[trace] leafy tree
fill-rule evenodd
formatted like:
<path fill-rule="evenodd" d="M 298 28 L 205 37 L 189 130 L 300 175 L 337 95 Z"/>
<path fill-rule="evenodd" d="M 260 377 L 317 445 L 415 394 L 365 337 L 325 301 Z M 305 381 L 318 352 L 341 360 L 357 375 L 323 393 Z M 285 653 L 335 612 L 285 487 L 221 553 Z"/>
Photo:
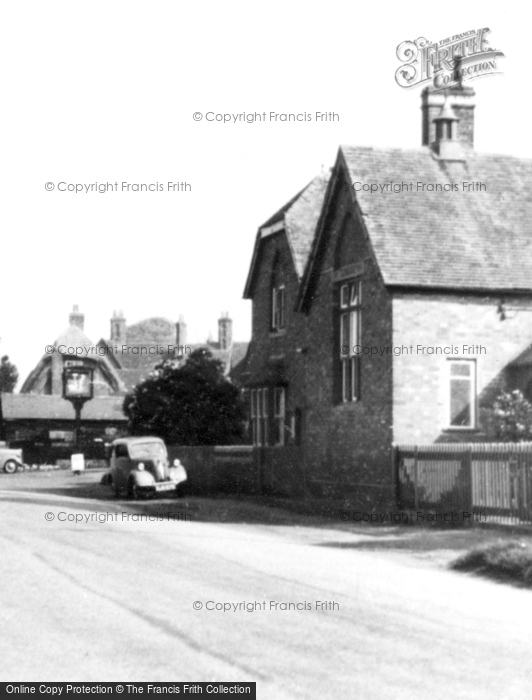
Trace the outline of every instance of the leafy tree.
<path fill-rule="evenodd" d="M 18 371 L 15 365 L 9 361 L 9 357 L 6 355 L 1 358 L 0 365 L 0 392 L 12 393 L 18 381 Z"/>
<path fill-rule="evenodd" d="M 508 393 L 503 391 L 497 398 L 493 406 L 485 412 L 488 433 L 496 440 L 502 442 L 515 442 L 532 441 L 532 404 L 525 399 L 520 391 L 516 390 Z"/>
<path fill-rule="evenodd" d="M 214 358 L 208 349 L 199 349 L 192 352 L 185 363 L 180 365 L 168 360 L 156 366 L 154 371 L 149 378 L 134 388 L 133 393 L 125 398 L 123 408 L 129 420 L 129 430 L 132 435 L 150 434 L 163 438 L 167 444 L 196 445 L 233 444 L 241 442 L 243 437 L 244 413 L 237 388 L 224 377 L 222 362 Z"/>

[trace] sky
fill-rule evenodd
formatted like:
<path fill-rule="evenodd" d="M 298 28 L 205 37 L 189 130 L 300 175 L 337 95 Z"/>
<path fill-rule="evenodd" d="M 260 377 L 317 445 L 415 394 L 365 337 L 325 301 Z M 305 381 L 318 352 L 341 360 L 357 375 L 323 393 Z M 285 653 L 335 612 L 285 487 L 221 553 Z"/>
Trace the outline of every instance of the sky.
<path fill-rule="evenodd" d="M 435 42 L 460 33 L 489 26 L 488 44 L 506 55 L 497 62 L 502 74 L 470 81 L 476 91 L 475 138 L 477 150 L 532 158 L 529 37 L 531 12 L 518 2 L 384 4 L 347 2 L 251 2 L 203 0 L 199 3 L 123 0 L 3 2 L 0 11 L 0 52 L 2 67 L 1 267 L 0 354 L 8 354 L 24 378 L 66 326 L 74 303 L 85 313 L 85 331 L 93 341 L 109 336 L 109 320 L 114 310 L 123 310 L 129 324 L 155 315 L 187 321 L 189 342 L 198 342 L 217 332 L 217 320 L 223 310 L 232 315 L 234 340 L 247 341 L 251 333 L 251 302 L 241 299 L 258 227 L 324 168 L 333 166 L 339 144 L 411 148 L 421 146 L 420 88 L 402 89 L 395 80 L 398 44 L 421 37 Z M 236 114 L 266 112 L 268 121 L 209 122 L 207 114 Z M 310 114 L 312 121 L 294 122 L 270 121 L 269 112 Z M 66 186 L 118 183 L 117 191 L 59 191 Z M 315 112 L 338 114 L 338 120 L 316 121 Z M 152 185 L 157 191 L 134 192 L 134 184 Z"/>

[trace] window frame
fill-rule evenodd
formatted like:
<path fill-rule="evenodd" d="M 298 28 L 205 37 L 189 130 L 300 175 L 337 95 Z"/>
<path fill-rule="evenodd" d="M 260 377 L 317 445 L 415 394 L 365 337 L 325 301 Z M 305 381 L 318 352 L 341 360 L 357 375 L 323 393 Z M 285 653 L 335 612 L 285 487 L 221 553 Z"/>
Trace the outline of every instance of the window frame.
<path fill-rule="evenodd" d="M 446 429 L 454 431 L 469 431 L 477 429 L 478 412 L 477 409 L 477 364 L 476 359 L 466 358 L 448 358 L 446 370 L 446 394 L 447 398 L 446 407 Z M 456 425 L 452 423 L 452 398 L 453 382 L 469 382 L 469 396 L 470 424 L 466 425 Z M 458 375 L 453 376 L 452 372 L 452 368 L 460 365 L 470 367 L 470 372 L 468 376 L 463 378 Z"/>
<path fill-rule="evenodd" d="M 268 431 L 269 410 L 268 401 L 269 395 L 267 387 L 255 387 L 250 390 L 250 401 L 251 407 L 250 411 L 251 431 L 251 438 L 253 446 L 264 446 L 268 445 L 269 429 Z"/>
<path fill-rule="evenodd" d="M 361 399 L 361 353 L 355 350 L 361 343 L 362 321 L 362 281 L 360 277 L 343 280 L 336 285 L 335 293 L 337 314 L 335 321 L 337 326 L 335 354 L 337 359 L 338 375 L 335 403 L 340 404 L 358 403 Z M 348 346 L 348 353 L 342 352 L 344 346 Z"/>
<path fill-rule="evenodd" d="M 271 322 L 270 326 L 272 331 L 282 331 L 286 326 L 286 300 L 285 283 L 272 283 Z"/>
<path fill-rule="evenodd" d="M 254 445 L 258 444 L 257 439 L 257 435 L 256 410 L 257 406 L 256 402 L 257 398 L 257 389 L 253 387 L 250 391 L 250 400 L 251 406 L 250 410 L 251 430 L 251 434 L 252 444 Z"/>
<path fill-rule="evenodd" d="M 268 431 L 269 413 L 268 399 L 269 393 L 267 387 L 263 387 L 261 391 L 262 391 L 262 418 L 261 435 L 262 441 L 260 445 L 267 446 L 269 442 L 269 429 Z"/>
<path fill-rule="evenodd" d="M 273 392 L 273 420 L 274 424 L 273 439 L 273 446 L 283 446 L 285 443 L 285 432 L 286 410 L 286 390 L 284 386 L 275 386 Z M 280 397 L 279 410 L 278 409 L 277 398 Z"/>

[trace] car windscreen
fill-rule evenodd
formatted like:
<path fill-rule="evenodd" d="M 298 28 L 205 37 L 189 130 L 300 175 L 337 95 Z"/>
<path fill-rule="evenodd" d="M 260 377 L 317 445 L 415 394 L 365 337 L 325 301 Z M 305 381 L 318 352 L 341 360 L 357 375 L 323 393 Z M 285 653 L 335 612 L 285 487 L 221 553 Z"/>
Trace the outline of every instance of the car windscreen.
<path fill-rule="evenodd" d="M 157 442 L 147 442 L 145 443 L 137 443 L 129 445 L 129 451 L 131 459 L 138 460 L 150 460 L 154 461 L 161 460 L 165 460 L 167 456 L 164 444 Z"/>

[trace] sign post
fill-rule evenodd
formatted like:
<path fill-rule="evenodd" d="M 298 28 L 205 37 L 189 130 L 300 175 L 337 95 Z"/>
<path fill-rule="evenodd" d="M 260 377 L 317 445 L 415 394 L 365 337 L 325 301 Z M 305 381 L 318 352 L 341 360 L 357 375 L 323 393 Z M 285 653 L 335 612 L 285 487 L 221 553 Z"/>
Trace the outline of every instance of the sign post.
<path fill-rule="evenodd" d="M 63 398 L 70 401 L 73 405 L 75 412 L 75 448 L 78 455 L 81 449 L 80 438 L 81 412 L 85 403 L 93 398 L 93 368 L 85 366 L 83 362 L 74 360 L 69 362 L 63 369 Z"/>

